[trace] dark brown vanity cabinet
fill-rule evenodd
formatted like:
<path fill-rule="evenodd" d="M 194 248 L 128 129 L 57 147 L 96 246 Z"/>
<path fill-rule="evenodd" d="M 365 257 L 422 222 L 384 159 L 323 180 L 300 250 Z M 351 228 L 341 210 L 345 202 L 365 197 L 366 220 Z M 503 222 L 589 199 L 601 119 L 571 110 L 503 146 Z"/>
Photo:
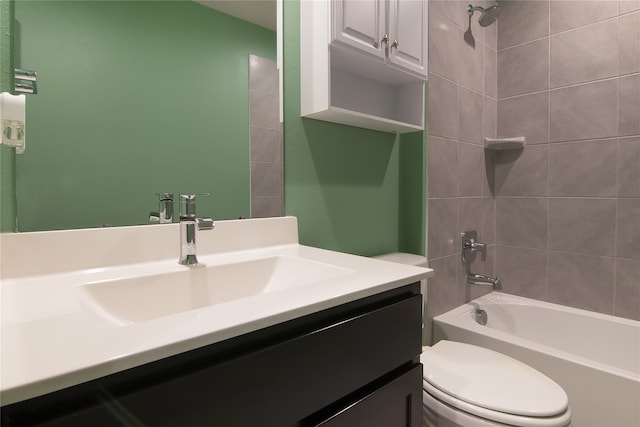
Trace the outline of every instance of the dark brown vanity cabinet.
<path fill-rule="evenodd" d="M 295 319 L 228 340 L 114 374 L 43 396 L 2 407 L 2 426 L 92 427 L 111 426 L 141 427 L 256 426 L 286 426 L 369 427 L 420 426 L 422 399 L 422 367 L 419 362 L 421 347 L 421 298 L 418 284 L 412 284 Z"/>

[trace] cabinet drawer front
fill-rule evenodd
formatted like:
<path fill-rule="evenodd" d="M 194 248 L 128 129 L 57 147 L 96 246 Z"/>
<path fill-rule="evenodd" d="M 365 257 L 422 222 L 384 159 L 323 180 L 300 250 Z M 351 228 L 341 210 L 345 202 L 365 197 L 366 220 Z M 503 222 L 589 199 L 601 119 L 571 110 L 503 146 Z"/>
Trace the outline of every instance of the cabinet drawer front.
<path fill-rule="evenodd" d="M 357 399 L 354 403 L 344 408 L 323 422 L 311 424 L 320 427 L 351 427 L 356 426 L 379 427 L 421 427 L 422 419 L 422 365 L 418 364 L 405 373 L 397 377 L 362 397 Z"/>
<path fill-rule="evenodd" d="M 146 413 L 139 417 L 148 426 L 163 426 L 172 427 L 176 425 L 203 426 L 215 421 L 214 425 L 229 426 L 282 426 L 291 425 L 397 368 L 414 360 L 421 352 L 421 299 L 420 295 L 353 317 L 229 362 L 178 379 L 121 399 L 122 404 L 136 413 Z M 186 418 L 165 422 L 172 414 L 182 412 Z"/>
<path fill-rule="evenodd" d="M 215 425 L 234 426 L 281 426 L 290 425 L 345 396 L 417 357 L 421 350 L 421 296 L 410 298 L 364 314 L 356 316 L 232 361 L 176 380 L 121 400 L 126 407 L 140 408 L 147 413 L 146 426 L 176 426 L 163 422 L 170 413 L 183 412 L 186 418 L 180 420 L 179 425 L 211 425 L 201 419 L 215 420 Z M 168 392 L 169 389 L 182 390 L 182 393 Z M 196 419 L 189 414 L 199 414 Z"/>
<path fill-rule="evenodd" d="M 419 286 L 415 284 L 392 293 L 388 297 L 335 308 L 289 322 L 285 328 L 253 339 L 251 348 L 221 343 L 193 358 L 191 352 L 176 356 L 171 364 L 159 362 L 133 369 L 133 373 L 143 371 L 143 376 L 123 372 L 123 381 L 117 374 L 93 381 L 70 394 L 54 395 L 35 405 L 29 403 L 2 414 L 8 426 L 73 427 L 142 426 L 146 427 L 205 426 L 290 426 L 359 390 L 368 390 L 394 370 L 403 371 L 415 365 L 421 350 L 421 295 L 415 293 Z M 415 383 L 421 388 L 421 381 Z"/>

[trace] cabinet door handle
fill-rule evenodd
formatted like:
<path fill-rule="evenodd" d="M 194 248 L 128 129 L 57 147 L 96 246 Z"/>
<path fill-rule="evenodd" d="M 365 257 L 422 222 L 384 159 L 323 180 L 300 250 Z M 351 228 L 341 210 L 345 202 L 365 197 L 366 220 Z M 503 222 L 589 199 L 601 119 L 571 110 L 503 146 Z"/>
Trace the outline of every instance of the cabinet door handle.
<path fill-rule="evenodd" d="M 395 39 L 391 46 L 391 48 L 394 48 L 394 46 L 397 50 L 399 47 L 399 42 L 396 40 Z"/>
<path fill-rule="evenodd" d="M 381 43 L 388 45 L 389 41 L 389 37 L 388 34 L 384 34 L 382 38 Z M 375 47 L 377 47 L 376 45 Z M 377 46 L 377 43 L 376 44 Z"/>

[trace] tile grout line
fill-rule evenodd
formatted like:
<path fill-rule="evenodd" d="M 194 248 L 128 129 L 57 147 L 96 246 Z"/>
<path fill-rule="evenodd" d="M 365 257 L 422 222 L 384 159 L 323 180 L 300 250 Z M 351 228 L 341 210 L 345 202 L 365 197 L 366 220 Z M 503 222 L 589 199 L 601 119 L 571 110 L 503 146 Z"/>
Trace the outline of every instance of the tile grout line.
<path fill-rule="evenodd" d="M 618 255 L 618 222 L 619 198 L 617 197 L 615 207 L 614 238 L 614 262 L 613 275 L 611 312 L 614 316 L 616 312 L 617 281 Z M 617 137 L 620 137 L 620 92 L 619 88 L 620 80 L 620 47 L 621 43 L 620 24 L 620 0 L 618 0 L 617 18 L 616 25 L 617 58 L 616 69 L 617 73 L 616 102 Z M 619 195 L 619 187 L 620 183 L 619 179 L 620 171 L 619 158 L 620 160 L 619 145 L 619 138 L 616 143 L 616 196 Z"/>
<path fill-rule="evenodd" d="M 499 51 L 503 51 L 523 46 L 524 45 L 543 40 L 544 38 L 561 35 L 591 26 L 595 25 L 600 24 L 607 21 L 616 19 L 620 16 L 611 16 L 611 17 L 600 19 L 600 20 L 581 25 L 580 26 L 557 32 L 552 34 L 551 31 L 551 22 L 549 19 L 549 29 L 548 34 L 540 36 L 536 38 L 529 40 L 516 44 L 509 46 L 496 49 Z M 634 13 L 633 11 L 625 14 L 626 15 Z M 549 18 L 551 14 L 550 7 L 549 10 Z"/>
<path fill-rule="evenodd" d="M 549 92 L 554 92 L 587 85 L 601 83 L 609 81 L 618 80 L 622 77 L 632 77 L 640 74 L 640 72 L 629 72 L 629 73 L 596 79 L 588 81 L 582 82 L 551 88 L 549 82 L 549 87 L 546 89 L 531 91 L 532 92 L 520 93 L 511 95 L 497 98 L 497 101 L 510 100 L 527 96 L 543 94 Z"/>
<path fill-rule="evenodd" d="M 550 292 L 550 254 L 549 247 L 550 225 L 550 210 L 551 204 L 550 191 L 551 171 L 550 167 L 551 149 L 551 145 L 549 145 L 549 149 L 547 151 L 547 194 L 546 204 L 547 210 L 546 235 L 547 233 L 545 254 L 546 262 L 546 276 L 545 293 L 546 301 L 550 301 L 551 290 Z M 551 0 L 549 0 L 548 17 L 548 60 L 549 68 L 547 71 L 547 98 L 548 110 L 547 133 L 547 141 L 551 143 L 551 68 L 552 64 L 551 57 Z"/>

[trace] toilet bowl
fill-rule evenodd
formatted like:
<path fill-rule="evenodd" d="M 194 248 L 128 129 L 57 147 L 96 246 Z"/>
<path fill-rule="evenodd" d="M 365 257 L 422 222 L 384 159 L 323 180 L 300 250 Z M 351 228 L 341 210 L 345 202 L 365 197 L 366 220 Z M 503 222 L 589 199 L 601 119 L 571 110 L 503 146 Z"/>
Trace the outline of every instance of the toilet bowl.
<path fill-rule="evenodd" d="M 428 427 L 566 427 L 571 425 L 571 414 L 566 393 L 560 386 L 537 370 L 513 358 L 483 347 L 457 342 L 442 340 L 432 346 L 424 346 L 420 359 L 423 365 L 423 426 Z M 375 257 L 383 260 L 427 267 L 426 258 L 410 254 L 394 253 Z M 426 281 L 422 282 L 421 290 L 426 298 Z"/>

